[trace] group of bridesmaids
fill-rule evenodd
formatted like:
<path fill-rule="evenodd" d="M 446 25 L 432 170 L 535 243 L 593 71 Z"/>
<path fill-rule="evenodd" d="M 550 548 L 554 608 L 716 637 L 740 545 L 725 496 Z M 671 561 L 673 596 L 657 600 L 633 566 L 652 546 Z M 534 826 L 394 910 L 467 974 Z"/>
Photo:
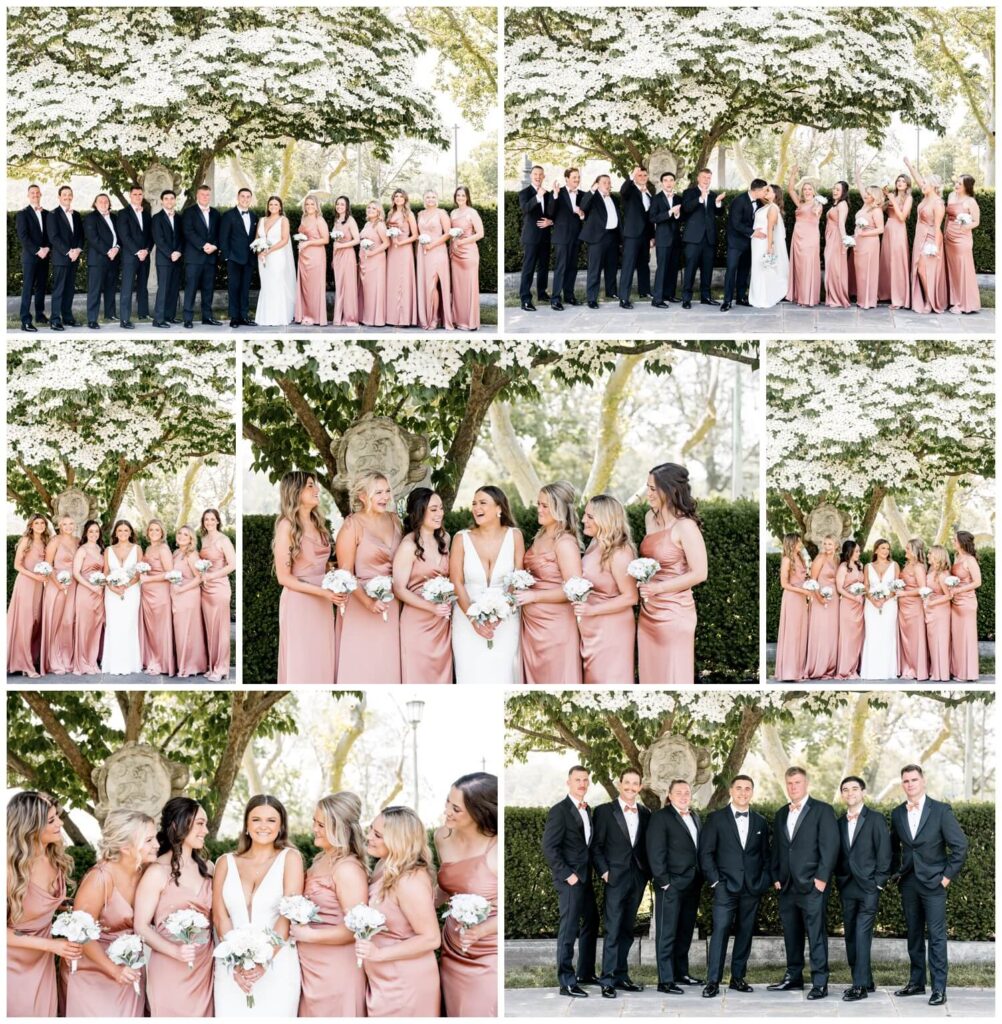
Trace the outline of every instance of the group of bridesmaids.
<path fill-rule="evenodd" d="M 927 551 L 921 539 L 912 539 L 906 544 L 903 568 L 892 559 L 889 541 L 877 539 L 871 561 L 864 567 L 860 559 L 860 546 L 851 538 L 843 542 L 840 553 L 833 537 L 824 537 L 819 553 L 811 559 L 800 534 L 792 533 L 783 537 L 780 577 L 782 596 L 775 668 L 776 680 L 887 678 L 944 681 L 978 681 L 979 663 L 976 592 L 982 581 L 973 535 L 966 531 L 955 532 L 952 563 L 946 547 L 934 545 Z"/>
<path fill-rule="evenodd" d="M 146 674 L 184 678 L 203 675 L 212 682 L 230 677 L 231 588 L 228 577 L 237 566 L 232 542 L 221 530 L 221 515 L 215 508 L 202 513 L 200 533 L 185 525 L 176 532 L 176 551 L 170 551 L 162 521 L 152 518 L 145 529 L 148 542 L 145 552 L 138 544 L 132 525 L 126 519 L 115 521 L 107 547 L 100 522 L 88 519 L 79 538 L 73 517 L 61 516 L 54 537 L 45 515 L 31 515 L 14 553 L 15 580 L 7 617 L 7 673 L 35 678 L 51 675 Z M 130 577 L 123 586 L 108 582 L 110 573 L 123 568 Z M 180 581 L 172 582 L 166 574 L 180 573 Z M 44 562 L 49 572 L 37 572 Z"/>
<path fill-rule="evenodd" d="M 159 824 L 143 812 L 114 809 L 104 819 L 97 863 L 83 878 L 73 898 L 73 909 L 88 912 L 101 927 L 100 938 L 80 945 L 51 935 L 53 916 L 68 902 L 73 864 L 62 843 L 60 811 L 50 796 L 30 790 L 16 794 L 7 807 L 7 1016 L 161 1017 L 268 1016 L 270 1007 L 289 1017 L 482 1017 L 497 1016 L 497 777 L 480 772 L 459 777 L 448 793 L 443 824 L 435 833 L 437 874 L 424 825 L 414 810 L 402 806 L 384 807 L 363 835 L 360 799 L 347 791 L 320 798 L 313 815 L 313 840 L 319 851 L 309 867 L 290 841 L 286 809 L 276 797 L 258 794 L 247 803 L 237 849 L 212 863 L 206 856 L 207 816 L 196 800 L 174 796 L 162 809 Z M 282 943 L 269 970 L 233 971 L 214 963 L 213 948 L 234 927 L 234 898 L 252 907 L 254 927 L 259 913 Z M 459 893 L 480 896 L 490 904 L 488 919 L 462 929 L 450 915 L 441 926 L 435 910 Z M 200 944 L 173 937 L 164 922 L 180 909 L 199 911 L 212 925 Z M 368 941 L 358 940 L 343 922 L 348 911 L 365 903 L 384 914 L 386 927 Z M 113 962 L 106 953 L 114 939 L 130 934 L 140 937 L 150 953 L 147 965 L 137 968 Z M 302 894 L 317 907 L 317 919 L 298 925 L 280 914 L 281 899 Z M 223 1006 L 228 985 L 238 998 Z M 256 1008 L 249 1008 L 243 994 L 255 996 Z M 266 894 L 267 907 L 255 899 Z"/>
<path fill-rule="evenodd" d="M 792 175 L 788 191 L 796 206 L 795 224 L 791 239 L 788 301 L 804 306 L 817 306 L 820 301 L 822 276 L 819 219 L 825 216 L 824 270 L 825 304 L 830 307 L 849 307 L 852 294 L 860 308 L 872 308 L 885 301 L 892 309 L 907 308 L 919 313 L 976 313 L 981 307 L 973 250 L 973 234 L 981 220 L 972 175 L 958 175 L 952 192 L 944 203 L 941 179 L 932 173 L 923 177 L 906 158 L 905 163 L 912 176 L 900 174 L 889 192 L 877 185 L 863 187 L 857 167 L 856 182 L 864 205 L 855 215 L 854 231 L 849 228 L 848 182 L 836 182 L 826 212 L 812 183 L 804 182 L 798 191 Z M 912 210 L 912 180 L 922 190 L 910 253 L 906 225 Z"/>
<path fill-rule="evenodd" d="M 537 502 L 539 530 L 527 550 L 503 490 L 491 485 L 477 489 L 472 504 L 474 526 L 453 539 L 443 530 L 444 509 L 441 497 L 428 487 L 409 492 L 404 525 L 394 510 L 390 483 L 382 473 L 366 473 L 352 488 L 353 511 L 339 528 L 333 550 L 337 567 L 353 574 L 359 586 L 345 595 L 320 586 L 331 564 L 332 540 L 319 509 L 316 477 L 296 470 L 283 476 L 273 545 L 276 577 L 283 588 L 280 604 L 278 682 L 353 685 L 373 683 L 530 683 L 556 685 L 590 683 L 693 684 L 695 677 L 694 642 L 697 618 L 692 588 L 707 578 L 707 554 L 686 467 L 664 462 L 648 474 L 646 529 L 638 554 L 657 563 L 656 575 L 639 585 L 626 569 L 638 555 L 623 504 L 611 495 L 598 495 L 587 501 L 580 533 L 573 486 L 562 481 L 542 487 Z M 489 626 L 460 630 L 455 621 L 472 603 L 471 567 L 488 582 L 503 572 L 527 569 L 536 580 L 530 588 L 516 591 L 514 667 L 505 678 L 495 673 L 488 648 L 499 642 Z M 434 577 L 449 578 L 455 589 L 456 604 L 436 604 L 421 595 L 426 583 Z M 377 576 L 390 576 L 394 600 L 384 604 L 365 593 L 365 583 Z M 563 585 L 574 577 L 587 579 L 594 587 L 584 602 L 571 604 Z M 581 532 L 587 545 L 582 556 Z"/>

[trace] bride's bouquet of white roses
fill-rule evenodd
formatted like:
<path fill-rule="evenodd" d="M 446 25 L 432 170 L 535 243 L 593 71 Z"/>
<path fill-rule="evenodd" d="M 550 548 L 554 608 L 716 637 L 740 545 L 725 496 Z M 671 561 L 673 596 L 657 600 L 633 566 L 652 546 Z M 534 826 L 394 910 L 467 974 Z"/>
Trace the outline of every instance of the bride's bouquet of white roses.
<path fill-rule="evenodd" d="M 60 913 L 54 920 L 51 927 L 51 933 L 53 937 L 66 938 L 69 942 L 80 945 L 99 938 L 102 930 L 89 912 L 77 910 Z M 71 960 L 71 974 L 76 973 L 77 967 L 77 960 Z"/>
<path fill-rule="evenodd" d="M 885 600 L 891 596 L 892 590 L 891 585 L 878 581 L 870 585 L 869 593 L 871 597 L 880 600 Z M 882 614 L 882 606 L 878 608 L 879 613 Z"/>
<path fill-rule="evenodd" d="M 271 246 L 265 237 L 261 236 L 254 239 L 249 245 L 251 251 L 258 254 L 265 253 Z"/>
<path fill-rule="evenodd" d="M 119 936 L 111 943 L 106 951 L 108 957 L 113 963 L 140 970 L 148 963 L 149 956 L 140 937 L 130 933 Z M 139 979 L 132 982 L 136 997 L 140 994 Z"/>
<path fill-rule="evenodd" d="M 213 957 L 232 973 L 239 966 L 248 972 L 258 966 L 269 967 L 274 954 L 275 943 L 267 932 L 251 926 L 231 929 L 213 951 Z M 246 996 L 247 1009 L 253 1009 L 255 1004 L 253 994 L 249 992 Z"/>
<path fill-rule="evenodd" d="M 36 563 L 32 571 L 36 574 L 46 577 L 50 576 L 53 571 L 52 565 L 47 561 L 42 560 Z"/>
<path fill-rule="evenodd" d="M 379 932 L 385 930 L 386 919 L 382 912 L 366 904 L 358 904 L 347 913 L 343 920 L 344 926 L 355 935 L 356 939 L 367 941 Z M 356 959 L 358 969 L 362 967 L 362 960 Z"/>
<path fill-rule="evenodd" d="M 514 604 L 506 593 L 497 587 L 487 587 L 477 600 L 469 606 L 466 613 L 471 622 L 482 625 L 499 623 L 511 617 L 514 609 Z M 489 650 L 493 649 L 493 639 L 488 639 L 487 643 Z"/>
<path fill-rule="evenodd" d="M 575 607 L 575 617 L 580 627 L 581 619 L 577 606 L 585 602 L 593 589 L 593 584 L 588 580 L 582 577 L 571 577 L 563 585 L 564 594 Z"/>
<path fill-rule="evenodd" d="M 164 930 L 176 941 L 182 945 L 192 944 L 197 945 L 206 945 L 209 940 L 209 921 L 202 913 L 193 909 L 187 908 L 177 910 L 168 915 L 163 922 Z M 189 970 L 193 969 L 194 961 L 188 961 Z"/>
<path fill-rule="evenodd" d="M 183 580 L 183 574 L 178 570 L 170 570 L 164 574 L 167 581 L 173 585 L 180 585 Z"/>
<path fill-rule="evenodd" d="M 381 575 L 372 578 L 365 585 L 365 592 L 371 598 L 388 605 L 393 600 L 392 579 L 390 576 Z M 382 617 L 384 622 L 388 622 L 388 616 L 386 608 L 382 609 Z"/>
<path fill-rule="evenodd" d="M 768 270 L 776 266 L 778 261 L 778 255 L 774 252 L 767 251 L 762 258 L 762 263 Z"/>
<path fill-rule="evenodd" d="M 132 577 L 127 569 L 120 567 L 110 571 L 107 576 L 107 585 L 114 587 L 125 587 L 129 585 Z M 124 601 L 124 594 L 118 596 Z"/>
<path fill-rule="evenodd" d="M 302 895 L 284 896 L 278 904 L 279 914 L 287 919 L 292 923 L 299 925 L 306 925 L 319 920 L 319 908 L 313 901 Z"/>
<path fill-rule="evenodd" d="M 337 569 L 326 573 L 321 583 L 322 588 L 337 594 L 348 594 L 357 589 L 357 580 L 351 572 L 343 569 Z M 341 615 L 345 615 L 345 605 L 342 604 L 339 610 Z"/>

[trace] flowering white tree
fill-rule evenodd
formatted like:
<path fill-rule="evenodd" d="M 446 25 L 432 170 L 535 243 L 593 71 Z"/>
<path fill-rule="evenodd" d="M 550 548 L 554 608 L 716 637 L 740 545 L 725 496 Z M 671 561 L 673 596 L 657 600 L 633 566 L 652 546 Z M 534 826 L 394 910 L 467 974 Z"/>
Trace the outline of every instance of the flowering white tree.
<path fill-rule="evenodd" d="M 99 342 L 91 338 L 61 340 L 57 348 L 49 352 L 31 340 L 12 337 L 7 342 L 8 410 L 7 497 L 23 515 L 39 511 L 52 516 L 58 492 L 75 484 L 97 501 L 98 516 L 107 527 L 114 519 L 129 484 L 154 467 L 175 471 L 194 456 L 210 461 L 235 451 L 234 407 L 235 373 L 233 345 L 214 342 L 165 339 Z"/>
<path fill-rule="evenodd" d="M 605 157 L 623 174 L 660 146 L 672 150 L 686 172 L 705 165 L 714 146 L 774 125 L 778 134 L 787 123 L 823 128 L 864 127 L 871 145 L 880 146 L 892 113 L 898 113 L 907 121 L 942 130 L 941 114 L 931 98 L 930 76 L 916 63 L 915 48 L 922 23 L 905 9 L 853 8 L 840 6 L 829 9 L 746 7 L 708 9 L 675 7 L 668 10 L 616 7 L 555 10 L 550 7 L 521 9 L 506 18 L 506 136 L 527 146 L 573 144 L 587 155 Z"/>
<path fill-rule="evenodd" d="M 373 8 L 240 8 L 209 5 L 202 7 L 13 7 L 8 16 L 7 138 L 9 163 L 26 169 L 44 163 L 98 176 L 120 195 L 156 161 L 172 168 L 190 203 L 214 158 L 284 137 L 326 145 L 367 142 L 384 158 L 401 134 L 445 144 L 431 97 L 414 85 L 415 62 L 425 43 L 390 15 Z"/>

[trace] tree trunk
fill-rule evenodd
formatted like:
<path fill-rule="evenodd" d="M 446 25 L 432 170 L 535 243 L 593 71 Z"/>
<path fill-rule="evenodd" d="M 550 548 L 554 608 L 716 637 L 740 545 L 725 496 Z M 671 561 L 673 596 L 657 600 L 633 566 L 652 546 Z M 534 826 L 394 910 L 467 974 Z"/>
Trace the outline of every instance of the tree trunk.
<path fill-rule="evenodd" d="M 242 769 L 247 779 L 248 789 L 251 794 L 264 793 L 265 789 L 256 761 L 253 750 L 253 744 L 251 740 L 245 747 L 241 761 Z"/>
<path fill-rule="evenodd" d="M 724 806 L 728 800 L 730 779 L 740 771 L 756 732 L 761 724 L 764 714 L 762 709 L 746 705 L 742 710 L 741 721 L 727 757 L 722 767 L 720 775 L 722 780 L 716 787 L 706 809 L 709 812 Z"/>
<path fill-rule="evenodd" d="M 961 477 L 957 475 L 950 475 L 945 479 L 944 492 L 941 506 L 940 519 L 935 538 L 935 543 L 941 545 L 947 544 L 958 516 L 957 499 Z"/>
<path fill-rule="evenodd" d="M 130 486 L 132 494 L 132 498 L 136 506 L 139 516 L 141 522 L 148 524 L 153 515 L 147 500 L 145 493 L 145 489 L 141 480 L 137 479 L 133 479 Z"/>
<path fill-rule="evenodd" d="M 775 723 L 767 723 L 762 728 L 760 735 L 760 747 L 773 779 L 782 780 L 785 772 L 791 763 L 788 753 Z M 782 791 L 782 781 L 779 785 Z"/>
<path fill-rule="evenodd" d="M 183 526 L 188 525 L 193 511 L 195 486 L 204 464 L 204 457 L 190 457 L 183 479 L 175 527 L 175 533 Z"/>
<path fill-rule="evenodd" d="M 523 504 L 529 506 L 535 502 L 542 484 L 531 462 L 521 446 L 511 420 L 511 408 L 509 403 L 496 401 L 489 407 L 491 436 L 495 451 L 503 468 L 512 478 Z"/>
<path fill-rule="evenodd" d="M 793 514 L 799 531 L 802 536 L 806 533 L 806 517 L 804 513 L 800 508 L 796 500 L 790 492 L 784 491 L 781 494 L 781 498 Z"/>
<path fill-rule="evenodd" d="M 125 742 L 139 742 L 145 720 L 146 702 L 146 691 L 129 691 L 125 696 L 126 707 L 125 722 Z"/>
<path fill-rule="evenodd" d="M 365 717 L 367 706 L 366 697 L 364 693 L 352 708 L 350 723 L 337 739 L 328 769 L 329 784 L 331 792 L 340 792 L 343 788 L 343 776 L 349 760 L 351 750 L 356 742 L 363 734 L 366 728 Z"/>
<path fill-rule="evenodd" d="M 603 389 L 595 447 L 591 467 L 582 497 L 586 500 L 595 494 L 602 493 L 608 488 L 611 477 L 622 451 L 623 439 L 620 427 L 620 412 L 630 393 L 630 381 L 634 368 L 643 360 L 641 356 L 621 355 L 617 357 L 615 368 L 607 380 Z"/>
<path fill-rule="evenodd" d="M 284 147 L 281 162 L 281 173 L 277 193 L 284 203 L 287 199 L 292 185 L 295 171 L 294 158 L 297 144 L 295 138 L 286 138 L 284 142 Z"/>
<path fill-rule="evenodd" d="M 39 692 L 21 690 L 20 697 L 29 706 L 39 719 L 43 727 L 66 758 L 69 764 L 83 785 L 91 799 L 96 801 L 98 797 L 97 787 L 93 780 L 94 767 L 78 746 L 51 707 L 48 697 Z"/>
<path fill-rule="evenodd" d="M 230 176 L 236 189 L 249 188 L 253 190 L 253 186 L 242 164 L 239 154 L 235 153 L 231 153 L 227 158 L 227 162 Z"/>
<path fill-rule="evenodd" d="M 897 537 L 902 547 L 906 545 L 912 534 L 908 524 L 897 505 L 893 494 L 885 494 L 882 510 L 890 525 L 893 532 Z"/>
<path fill-rule="evenodd" d="M 878 485 L 872 490 L 868 507 L 861 523 L 857 539 L 862 549 L 867 547 L 870 533 L 879 510 L 887 491 L 883 486 Z"/>
<path fill-rule="evenodd" d="M 849 729 L 843 765 L 843 776 L 851 774 L 862 774 L 869 759 L 865 737 L 865 733 L 871 707 L 869 693 L 857 693 L 852 700 L 850 711 Z M 837 798 L 837 791 L 833 796 Z"/>

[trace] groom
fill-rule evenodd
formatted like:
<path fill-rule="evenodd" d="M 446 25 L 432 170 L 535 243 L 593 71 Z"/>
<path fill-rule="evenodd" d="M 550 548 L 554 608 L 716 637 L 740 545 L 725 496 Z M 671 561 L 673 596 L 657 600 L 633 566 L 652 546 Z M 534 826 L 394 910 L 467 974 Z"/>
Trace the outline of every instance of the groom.
<path fill-rule="evenodd" d="M 751 183 L 748 191 L 737 196 L 729 206 L 726 227 L 727 251 L 724 296 L 720 312 L 727 312 L 731 307 L 731 301 L 736 292 L 738 305 L 748 306 L 748 292 L 751 267 L 751 237 L 766 238 L 765 232 L 755 230 L 754 221 L 758 201 L 767 185 L 767 181 L 756 177 Z"/>
<path fill-rule="evenodd" d="M 252 193 L 249 188 L 240 188 L 237 194 L 237 206 L 223 214 L 220 221 L 219 246 L 226 261 L 228 294 L 228 310 L 231 328 L 257 325 L 249 316 L 249 296 L 254 267 L 257 262 L 249 247 L 256 236 L 258 217 L 250 208 Z"/>

